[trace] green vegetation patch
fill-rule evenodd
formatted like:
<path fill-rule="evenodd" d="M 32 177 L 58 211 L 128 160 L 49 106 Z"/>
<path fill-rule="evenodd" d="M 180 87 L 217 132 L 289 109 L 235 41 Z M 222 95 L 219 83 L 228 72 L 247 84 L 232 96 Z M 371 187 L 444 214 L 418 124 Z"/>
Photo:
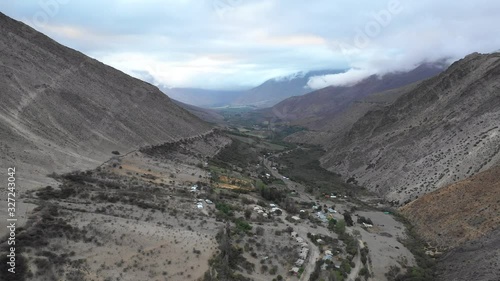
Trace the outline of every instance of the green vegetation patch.
<path fill-rule="evenodd" d="M 277 159 L 272 159 L 279 163 L 281 167 L 280 172 L 290 178 L 291 180 L 299 182 L 307 186 L 307 190 L 309 193 L 317 195 L 335 193 L 344 193 L 352 196 L 362 190 L 362 188 L 349 184 L 345 183 L 340 176 L 321 167 L 320 163 L 318 159 L 324 154 L 324 150 L 315 146 L 305 148 L 295 149 L 282 155 Z"/>

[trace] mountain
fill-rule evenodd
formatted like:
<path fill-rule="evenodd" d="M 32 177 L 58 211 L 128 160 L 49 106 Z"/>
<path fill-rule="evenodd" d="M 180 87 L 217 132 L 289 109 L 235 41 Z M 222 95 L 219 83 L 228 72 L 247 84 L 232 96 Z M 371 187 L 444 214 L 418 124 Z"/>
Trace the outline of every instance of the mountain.
<path fill-rule="evenodd" d="M 263 108 L 272 106 L 281 101 L 292 96 L 301 95 L 313 91 L 306 86 L 310 77 L 344 72 L 344 70 L 319 70 L 321 71 L 299 72 L 286 76 L 273 78 L 254 88 L 247 90 L 211 90 L 195 88 L 169 88 L 163 85 L 159 85 L 159 88 L 170 97 L 183 103 L 199 107 L 210 108 L 229 106 L 247 106 Z"/>
<path fill-rule="evenodd" d="M 345 70 L 318 70 L 320 71 L 300 72 L 286 76 L 274 78 L 266 81 L 262 84 L 245 92 L 232 102 L 232 105 L 239 105 L 254 106 L 262 108 L 270 107 L 289 97 L 302 95 L 312 91 L 307 85 L 310 78 L 316 76 L 320 76 L 330 74 L 335 74 L 345 72 Z"/>
<path fill-rule="evenodd" d="M 376 93 L 398 88 L 433 76 L 441 72 L 444 68 L 442 64 L 423 64 L 408 72 L 390 73 L 380 77 L 373 75 L 363 80 L 352 86 L 331 86 L 300 96 L 292 97 L 282 101 L 271 108 L 267 114 L 274 117 L 279 120 L 289 122 L 294 125 L 304 126 L 313 129 L 319 129 L 324 132 L 326 128 L 321 128 L 333 123 L 335 118 L 344 111 L 355 101 Z"/>
<path fill-rule="evenodd" d="M 500 165 L 473 176 L 444 187 L 423 196 L 401 208 L 401 212 L 415 225 L 417 232 L 427 241 L 439 250 L 450 249 L 440 259 L 437 272 L 441 280 L 493 280 L 500 275 L 500 215 Z M 464 267 L 464 261 L 467 261 L 468 265 Z"/>
<path fill-rule="evenodd" d="M 285 140 L 294 143 L 305 143 L 322 146 L 326 149 L 336 146 L 338 141 L 347 133 L 354 123 L 368 112 L 372 110 L 381 109 L 391 104 L 405 92 L 409 89 L 417 86 L 420 82 L 415 83 L 399 88 L 372 94 L 366 97 L 352 101 L 345 109 L 332 115 L 321 118 L 315 123 L 308 124 L 309 129 L 297 132 L 286 137 Z"/>
<path fill-rule="evenodd" d="M 157 88 L 123 73 L 81 53 L 61 45 L 31 28 L 0 13 L 0 95 L 2 102 L 0 106 L 0 149 L 2 169 L 15 165 L 19 172 L 20 186 L 38 186 L 47 181 L 46 175 L 53 172 L 62 172 L 95 167 L 112 156 L 111 152 L 115 150 L 124 153 L 145 145 L 157 144 L 176 139 L 199 135 L 211 130 L 211 126 L 178 106 Z"/>
<path fill-rule="evenodd" d="M 335 146 L 330 147 L 327 153 L 322 159 L 323 166 L 386 197 L 398 203 L 406 202 L 437 189 L 485 170 L 500 162 L 500 130 L 498 122 L 500 118 L 500 53 L 482 55 L 476 53 L 454 63 L 444 72 L 413 87 L 404 90 L 399 98 L 389 106 L 369 112 L 357 121 Z"/>
<path fill-rule="evenodd" d="M 225 106 L 230 104 L 238 97 L 243 94 L 243 91 L 215 90 L 210 90 L 194 88 L 169 88 L 163 85 L 159 85 L 159 89 L 170 97 L 183 103 L 200 107 L 210 108 L 219 107 Z"/>

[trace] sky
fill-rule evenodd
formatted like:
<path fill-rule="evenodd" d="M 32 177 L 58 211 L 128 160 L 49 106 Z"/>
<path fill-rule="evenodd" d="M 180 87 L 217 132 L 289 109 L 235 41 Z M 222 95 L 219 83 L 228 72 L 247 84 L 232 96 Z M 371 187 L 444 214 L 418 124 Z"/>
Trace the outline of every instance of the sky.
<path fill-rule="evenodd" d="M 301 71 L 331 69 L 348 69 L 347 73 L 311 78 L 308 84 L 313 89 L 334 85 L 350 85 L 369 75 L 408 70 L 421 63 L 445 58 L 453 61 L 473 52 L 489 53 L 500 49 L 500 0 L 440 0 L 313 0 L 131 0 L 23 0 L 0 1 L 0 11 L 35 28 L 63 44 L 143 80 L 172 87 L 191 87 L 211 89 L 244 89 L 256 86 L 268 79 Z"/>

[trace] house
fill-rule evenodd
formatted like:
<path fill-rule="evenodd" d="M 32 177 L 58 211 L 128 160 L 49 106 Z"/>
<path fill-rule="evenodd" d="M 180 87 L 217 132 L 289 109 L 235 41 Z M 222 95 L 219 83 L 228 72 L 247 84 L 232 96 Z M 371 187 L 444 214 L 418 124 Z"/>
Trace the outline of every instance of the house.
<path fill-rule="evenodd" d="M 326 222 L 327 222 L 327 219 L 325 214 L 321 212 L 317 212 L 317 216 L 321 221 Z"/>
<path fill-rule="evenodd" d="M 325 253 L 325 255 L 328 255 L 333 256 L 332 252 L 330 250 L 326 250 Z"/>
<path fill-rule="evenodd" d="M 332 260 L 333 258 L 333 256 L 331 255 L 325 255 L 323 258 L 323 260 L 326 260 L 324 261 L 328 260 Z"/>
<path fill-rule="evenodd" d="M 203 204 L 202 203 L 198 203 L 197 206 L 198 209 L 202 209 L 203 208 Z"/>
<path fill-rule="evenodd" d="M 300 267 L 293 267 L 290 271 L 292 274 L 297 275 L 300 269 L 298 268 Z"/>
<path fill-rule="evenodd" d="M 299 237 L 296 237 L 296 241 L 299 243 L 300 243 L 304 242 L 303 238 Z"/>
<path fill-rule="evenodd" d="M 301 210 L 298 212 L 302 213 L 305 213 L 305 210 Z"/>
<path fill-rule="evenodd" d="M 257 212 L 259 214 L 261 214 L 265 212 L 261 209 L 258 209 Z"/>
<path fill-rule="evenodd" d="M 315 241 L 319 244 L 323 244 L 325 242 L 321 239 L 318 239 Z"/>
<path fill-rule="evenodd" d="M 291 218 L 295 221 L 300 221 L 300 217 L 296 216 L 292 216 Z"/>
<path fill-rule="evenodd" d="M 272 208 L 274 208 L 278 206 L 275 204 L 272 204 L 268 205 Z"/>
<path fill-rule="evenodd" d="M 277 211 L 281 211 L 282 210 L 276 207 L 275 207 L 271 209 L 272 214 L 273 213 Z"/>
<path fill-rule="evenodd" d="M 213 204 L 213 202 L 211 200 L 207 199 L 204 201 L 208 204 Z"/>
<path fill-rule="evenodd" d="M 302 259 L 298 259 L 295 263 L 295 265 L 300 267 L 301 266 L 304 264 L 304 260 Z"/>
<path fill-rule="evenodd" d="M 331 213 L 336 213 L 337 211 L 331 208 L 328 208 L 328 212 Z"/>
<path fill-rule="evenodd" d="M 254 207 L 254 211 L 257 211 L 262 209 L 263 208 L 259 206 L 255 206 L 257 207 Z"/>
<path fill-rule="evenodd" d="M 368 224 L 363 222 L 363 226 L 369 228 L 373 227 L 373 225 L 372 224 Z"/>

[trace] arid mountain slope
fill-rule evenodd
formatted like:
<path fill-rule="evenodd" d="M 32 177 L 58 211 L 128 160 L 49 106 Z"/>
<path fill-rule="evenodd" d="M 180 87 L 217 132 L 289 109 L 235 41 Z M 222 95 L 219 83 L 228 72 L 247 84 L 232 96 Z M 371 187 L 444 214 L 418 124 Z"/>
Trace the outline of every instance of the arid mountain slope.
<path fill-rule="evenodd" d="M 391 104 L 402 95 L 417 86 L 420 82 L 415 83 L 399 88 L 393 89 L 378 93 L 372 94 L 366 97 L 352 101 L 343 111 L 324 117 L 315 123 L 315 129 L 306 130 L 295 133 L 287 137 L 285 140 L 296 143 L 304 143 L 320 145 L 327 149 L 335 146 L 350 129 L 354 123 L 368 112 L 372 110 L 379 110 Z"/>
<path fill-rule="evenodd" d="M 411 221 L 420 235 L 434 246 L 452 249 L 441 258 L 438 268 L 438 274 L 442 280 L 493 280 L 500 275 L 500 242 L 499 238 L 500 228 L 500 165 L 479 174 L 442 188 L 434 192 L 425 195 L 401 208 L 401 212 Z M 465 261 L 469 263 L 464 267 Z"/>
<path fill-rule="evenodd" d="M 500 130 L 498 121 L 500 117 L 500 53 L 485 55 L 473 54 L 455 63 L 444 72 L 436 77 L 423 82 L 403 95 L 391 105 L 383 109 L 370 112 L 356 122 L 340 144 L 332 148 L 322 160 L 324 166 L 345 176 L 372 190 L 376 191 L 392 200 L 403 202 L 424 194 L 487 169 L 500 162 Z"/>
<path fill-rule="evenodd" d="M 17 166 L 19 177 L 24 186 L 40 185 L 48 173 L 90 168 L 109 158 L 113 149 L 123 153 L 145 145 L 156 144 L 175 139 L 198 135 L 210 130 L 210 126 L 176 105 L 154 86 L 138 80 L 69 48 L 63 46 L 31 28 L 0 13 L 0 95 L 2 102 L 0 106 L 0 151 L 2 168 L 9 166 Z"/>
<path fill-rule="evenodd" d="M 443 66 L 438 64 L 424 64 L 411 71 L 407 72 L 387 74 L 381 77 L 373 75 L 352 86 L 333 86 L 324 88 L 302 96 L 291 97 L 279 103 L 270 109 L 267 114 L 275 117 L 280 120 L 289 122 L 295 125 L 305 126 L 311 129 L 320 129 L 327 124 L 331 122 L 336 122 L 333 119 L 347 108 L 353 101 L 361 99 L 372 94 L 401 87 L 433 76 L 439 73 L 443 70 Z"/>
<path fill-rule="evenodd" d="M 401 208 L 401 211 L 417 228 L 418 233 L 425 239 L 433 242 L 436 246 L 445 247 L 455 247 L 469 240 L 473 240 L 483 236 L 494 229 L 500 227 L 500 167 L 493 168 L 425 195 Z"/>

